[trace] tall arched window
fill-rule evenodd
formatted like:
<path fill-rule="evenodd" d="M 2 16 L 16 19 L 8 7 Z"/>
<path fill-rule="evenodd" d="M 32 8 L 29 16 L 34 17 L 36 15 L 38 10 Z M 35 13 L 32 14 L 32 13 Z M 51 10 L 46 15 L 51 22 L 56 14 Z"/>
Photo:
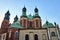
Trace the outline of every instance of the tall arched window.
<path fill-rule="evenodd" d="M 55 32 L 51 32 L 51 36 L 55 36 Z"/>
<path fill-rule="evenodd" d="M 32 27 L 32 22 L 30 22 L 30 27 Z"/>
<path fill-rule="evenodd" d="M 34 36 L 34 40 L 38 40 L 38 35 L 36 33 Z"/>
<path fill-rule="evenodd" d="M 25 36 L 25 40 L 29 40 L 29 35 L 27 33 Z"/>
<path fill-rule="evenodd" d="M 26 27 L 26 20 L 24 20 L 24 27 Z"/>
<path fill-rule="evenodd" d="M 22 27 L 22 21 L 21 19 L 20 24 Z"/>
<path fill-rule="evenodd" d="M 15 38 L 18 39 L 18 31 L 16 31 L 15 34 Z"/>
<path fill-rule="evenodd" d="M 38 27 L 38 20 L 36 20 L 36 27 Z"/>

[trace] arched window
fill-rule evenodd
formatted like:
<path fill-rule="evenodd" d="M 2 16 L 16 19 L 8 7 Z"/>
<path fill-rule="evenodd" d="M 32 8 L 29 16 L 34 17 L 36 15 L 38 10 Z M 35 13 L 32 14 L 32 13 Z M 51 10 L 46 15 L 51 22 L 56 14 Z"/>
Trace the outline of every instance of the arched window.
<path fill-rule="evenodd" d="M 51 32 L 51 36 L 55 36 L 55 32 Z"/>
<path fill-rule="evenodd" d="M 36 27 L 38 27 L 38 20 L 36 20 Z"/>
<path fill-rule="evenodd" d="M 26 20 L 24 20 L 24 27 L 26 27 Z"/>
<path fill-rule="evenodd" d="M 16 31 L 15 34 L 15 38 L 18 39 L 18 31 Z"/>
<path fill-rule="evenodd" d="M 29 40 L 29 35 L 27 33 L 25 36 L 25 40 Z"/>
<path fill-rule="evenodd" d="M 34 40 L 38 40 L 38 35 L 36 33 L 34 36 Z"/>
<path fill-rule="evenodd" d="M 22 25 L 22 19 L 20 22 L 20 25 Z"/>
<path fill-rule="evenodd" d="M 30 27 L 32 27 L 32 22 L 30 22 Z"/>

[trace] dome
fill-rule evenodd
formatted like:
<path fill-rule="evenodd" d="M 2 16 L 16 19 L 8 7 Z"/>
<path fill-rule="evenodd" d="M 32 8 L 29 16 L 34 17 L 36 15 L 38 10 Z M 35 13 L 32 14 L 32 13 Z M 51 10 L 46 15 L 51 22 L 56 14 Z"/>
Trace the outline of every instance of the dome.
<path fill-rule="evenodd" d="M 34 17 L 30 14 L 26 17 L 30 20 L 34 19 L 32 18 Z"/>
<path fill-rule="evenodd" d="M 25 6 L 24 6 L 22 10 L 22 13 L 21 18 L 24 17 L 26 17 L 27 19 L 26 10 L 27 10 Z"/>
<path fill-rule="evenodd" d="M 24 28 L 20 25 L 20 21 L 18 19 L 16 22 L 10 25 L 10 28 L 16 28 L 21 29 Z"/>
<path fill-rule="evenodd" d="M 38 8 L 37 7 L 33 10 L 36 12 L 38 12 Z"/>
<path fill-rule="evenodd" d="M 47 28 L 47 25 L 50 29 L 51 28 L 55 26 L 53 24 L 48 22 L 48 25 L 45 23 L 42 28 Z"/>
<path fill-rule="evenodd" d="M 26 12 L 26 7 L 24 6 L 25 7 L 21 10 L 24 12 Z"/>

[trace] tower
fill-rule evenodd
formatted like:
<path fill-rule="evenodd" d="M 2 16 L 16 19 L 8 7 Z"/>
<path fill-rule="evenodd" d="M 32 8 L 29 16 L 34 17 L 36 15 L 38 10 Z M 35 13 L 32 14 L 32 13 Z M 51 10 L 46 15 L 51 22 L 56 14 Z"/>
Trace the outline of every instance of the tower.
<path fill-rule="evenodd" d="M 33 17 L 34 19 L 33 20 L 33 24 L 34 28 L 42 28 L 41 19 L 41 18 L 38 13 L 38 9 L 39 8 L 35 7 L 34 12 L 35 13 Z"/>
<path fill-rule="evenodd" d="M 1 26 L 2 30 L 2 32 L 7 32 L 8 30 L 9 23 L 10 15 L 9 9 L 5 14 L 5 16 Z"/>
<path fill-rule="evenodd" d="M 10 35 L 8 40 L 16 40 L 15 36 L 16 34 L 15 33 L 17 29 L 12 28 L 9 33 L 9 35 Z M 18 20 L 18 16 L 17 15 L 14 17 L 13 26 L 10 27 L 16 26 L 17 28 L 16 23 Z"/>
<path fill-rule="evenodd" d="M 14 24 L 18 19 L 17 14 L 14 19 Z"/>
<path fill-rule="evenodd" d="M 26 12 L 27 10 L 25 6 L 24 6 L 22 10 L 22 14 L 20 20 L 20 25 L 26 28 L 27 28 L 27 17 Z"/>

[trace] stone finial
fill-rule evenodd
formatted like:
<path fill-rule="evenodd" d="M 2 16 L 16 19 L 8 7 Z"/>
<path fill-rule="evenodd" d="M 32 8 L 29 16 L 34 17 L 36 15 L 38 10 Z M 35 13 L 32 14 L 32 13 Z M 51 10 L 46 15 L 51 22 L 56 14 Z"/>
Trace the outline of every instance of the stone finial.
<path fill-rule="evenodd" d="M 55 27 L 56 26 L 56 22 L 54 22 Z"/>
<path fill-rule="evenodd" d="M 14 21 L 15 23 L 18 19 L 17 14 L 14 19 Z"/>
<path fill-rule="evenodd" d="M 48 20 L 46 20 L 46 24 L 48 25 Z"/>

